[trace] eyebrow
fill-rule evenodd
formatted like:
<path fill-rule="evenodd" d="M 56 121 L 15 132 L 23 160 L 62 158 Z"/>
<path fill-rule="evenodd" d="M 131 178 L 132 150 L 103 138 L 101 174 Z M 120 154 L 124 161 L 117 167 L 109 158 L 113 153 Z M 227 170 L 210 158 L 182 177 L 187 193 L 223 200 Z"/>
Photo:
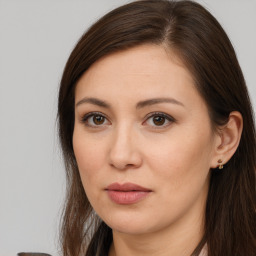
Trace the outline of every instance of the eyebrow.
<path fill-rule="evenodd" d="M 149 106 L 156 104 L 163 103 L 169 103 L 176 104 L 182 106 L 184 106 L 184 104 L 180 102 L 173 98 L 152 98 L 154 99 L 150 99 L 143 101 L 141 101 L 137 103 L 136 108 L 139 109 L 144 107 Z"/>
<path fill-rule="evenodd" d="M 80 105 L 85 103 L 89 103 L 95 105 L 106 108 L 110 108 L 110 105 L 104 101 L 96 98 L 88 98 L 86 97 L 84 98 L 78 102 L 76 103 L 76 107 Z"/>
<path fill-rule="evenodd" d="M 156 104 L 163 103 L 170 103 L 182 106 L 184 106 L 184 104 L 177 100 L 173 98 L 152 98 L 154 99 L 150 99 L 138 102 L 136 105 L 136 109 L 139 109 Z M 95 105 L 106 108 L 111 108 L 110 104 L 102 100 L 95 98 L 89 97 L 91 98 L 84 97 L 86 98 L 84 98 L 76 103 L 76 107 L 80 105 L 85 103 L 89 103 Z"/>

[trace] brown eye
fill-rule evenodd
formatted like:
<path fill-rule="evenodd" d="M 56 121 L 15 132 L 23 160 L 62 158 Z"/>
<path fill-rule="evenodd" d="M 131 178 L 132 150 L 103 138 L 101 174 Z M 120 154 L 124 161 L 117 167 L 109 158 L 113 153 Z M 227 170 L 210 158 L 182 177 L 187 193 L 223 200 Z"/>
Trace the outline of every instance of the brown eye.
<path fill-rule="evenodd" d="M 93 115 L 93 123 L 96 125 L 102 125 L 105 121 L 105 117 L 99 115 L 95 115 L 94 117 Z"/>
<path fill-rule="evenodd" d="M 149 114 L 147 119 L 146 120 L 143 124 L 149 126 L 153 128 L 163 129 L 167 127 L 176 121 L 173 117 L 164 113 L 160 112 L 154 112 Z"/>
<path fill-rule="evenodd" d="M 92 112 L 87 114 L 82 118 L 81 122 L 87 126 L 90 127 L 94 128 L 98 128 L 102 126 L 102 127 L 111 124 L 108 120 L 103 114 L 95 112 Z"/>
<path fill-rule="evenodd" d="M 165 122 L 166 118 L 161 116 L 154 116 L 153 119 L 153 123 L 157 126 L 162 126 Z"/>

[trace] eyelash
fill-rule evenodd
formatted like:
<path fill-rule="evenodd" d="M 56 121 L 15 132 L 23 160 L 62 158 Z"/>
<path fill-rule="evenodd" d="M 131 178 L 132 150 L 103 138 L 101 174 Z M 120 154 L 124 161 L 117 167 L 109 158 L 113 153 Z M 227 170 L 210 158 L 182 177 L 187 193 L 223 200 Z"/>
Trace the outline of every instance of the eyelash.
<path fill-rule="evenodd" d="M 172 117 L 171 116 L 161 112 L 151 112 L 153 113 L 149 113 L 146 117 L 146 119 L 143 123 L 143 124 L 150 120 L 152 118 L 157 117 L 164 118 L 164 124 L 162 125 L 156 126 L 158 125 L 150 125 L 156 129 L 162 129 L 170 125 L 170 123 L 173 123 L 177 121 Z M 82 123 L 89 127 L 96 128 L 100 128 L 105 125 L 103 124 L 98 124 L 100 125 L 95 124 L 94 125 L 90 124 L 89 124 L 88 120 L 93 117 L 102 117 L 104 118 L 104 122 L 108 119 L 105 115 L 100 112 L 91 112 L 87 114 L 83 116 L 83 117 L 81 120 Z M 167 120 L 167 122 L 169 123 L 165 124 Z"/>
<path fill-rule="evenodd" d="M 107 117 L 103 114 L 100 112 L 91 112 L 83 116 L 82 120 L 80 121 L 84 124 L 89 127 L 97 128 L 101 128 L 99 127 L 103 125 L 95 125 L 97 124 L 93 125 L 89 124 L 88 121 L 91 117 L 97 117 L 95 116 L 104 117 L 102 118 L 107 119 Z"/>

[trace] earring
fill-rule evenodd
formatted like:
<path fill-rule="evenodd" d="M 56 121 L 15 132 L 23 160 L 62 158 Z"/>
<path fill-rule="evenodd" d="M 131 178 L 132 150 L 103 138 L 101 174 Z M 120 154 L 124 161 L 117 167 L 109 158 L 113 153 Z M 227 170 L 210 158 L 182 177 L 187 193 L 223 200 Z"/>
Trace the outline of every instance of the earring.
<path fill-rule="evenodd" d="M 220 158 L 218 161 L 219 164 L 218 169 L 223 169 L 223 167 L 222 160 Z"/>

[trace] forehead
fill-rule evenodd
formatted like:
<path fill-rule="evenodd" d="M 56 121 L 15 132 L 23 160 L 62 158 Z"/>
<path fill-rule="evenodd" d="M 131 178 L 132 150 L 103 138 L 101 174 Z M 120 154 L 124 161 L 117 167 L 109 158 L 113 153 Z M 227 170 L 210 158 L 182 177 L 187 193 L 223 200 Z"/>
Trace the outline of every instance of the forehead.
<path fill-rule="evenodd" d="M 131 48 L 127 50 L 120 51 L 113 53 L 101 58 L 94 63 L 84 74 L 90 74 L 97 72 L 101 72 L 101 76 L 106 75 L 108 76 L 113 73 L 117 70 L 123 74 L 132 74 L 136 75 L 152 73 L 158 73 L 160 74 L 170 70 L 170 64 L 172 63 L 176 68 L 185 69 L 185 67 L 181 61 L 175 53 L 168 49 L 168 50 L 163 46 L 156 45 L 150 44 L 146 44 Z M 191 74 L 187 71 L 187 75 L 191 76 Z"/>
<path fill-rule="evenodd" d="M 142 45 L 126 50 L 117 52 L 104 57 L 95 62 L 82 76 L 78 82 L 76 88 L 76 98 L 79 98 L 83 96 L 92 96 L 89 94 L 96 94 L 102 97 L 110 96 L 112 95 L 118 97 L 122 94 L 122 96 L 132 96 L 135 98 L 151 98 L 154 96 L 165 96 L 166 94 L 173 95 L 179 98 L 187 95 L 198 94 L 194 84 L 193 76 L 191 74 L 175 54 L 161 46 L 153 45 Z"/>

